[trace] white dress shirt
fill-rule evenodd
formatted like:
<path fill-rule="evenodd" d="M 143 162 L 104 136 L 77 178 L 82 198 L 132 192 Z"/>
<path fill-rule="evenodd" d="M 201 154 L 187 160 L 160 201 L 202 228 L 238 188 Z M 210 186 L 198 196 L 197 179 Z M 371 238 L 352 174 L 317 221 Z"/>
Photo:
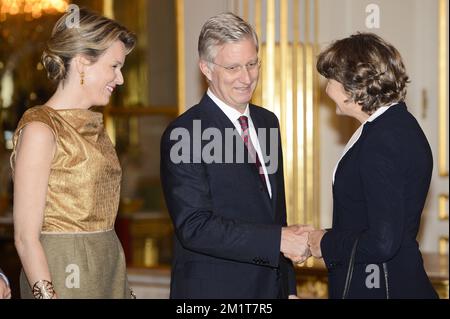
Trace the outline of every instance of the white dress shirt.
<path fill-rule="evenodd" d="M 340 162 L 345 155 L 353 146 L 359 139 L 362 133 L 364 125 L 368 122 L 371 122 L 381 115 L 386 111 L 392 106 L 393 106 L 399 103 L 396 102 L 388 106 L 384 106 L 379 108 L 363 123 L 361 125 L 354 133 L 346 145 L 344 150 L 334 169 L 333 176 L 333 185 L 335 181 L 335 176 L 337 168 Z"/>
<path fill-rule="evenodd" d="M 207 94 L 215 103 L 225 114 L 230 120 L 234 125 L 238 133 L 242 136 L 242 129 L 240 124 L 238 120 L 240 116 L 247 116 L 249 125 L 250 137 L 252 143 L 256 151 L 261 163 L 263 170 L 265 178 L 268 191 L 270 198 L 272 198 L 271 186 L 270 183 L 266 167 L 264 162 L 259 141 L 257 135 L 256 130 L 253 123 L 251 118 L 248 103 L 244 113 L 242 114 L 234 108 L 229 106 L 222 101 L 214 95 L 210 89 L 208 89 Z"/>

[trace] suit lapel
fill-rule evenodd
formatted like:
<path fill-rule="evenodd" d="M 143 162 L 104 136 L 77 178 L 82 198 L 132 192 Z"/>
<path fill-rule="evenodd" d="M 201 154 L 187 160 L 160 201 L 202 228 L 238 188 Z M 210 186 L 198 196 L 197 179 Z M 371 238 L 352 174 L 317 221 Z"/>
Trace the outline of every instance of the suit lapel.
<path fill-rule="evenodd" d="M 213 127 L 219 128 L 223 134 L 226 128 L 230 128 L 235 129 L 234 124 L 230 120 L 214 102 L 207 94 L 205 94 L 199 104 L 202 106 L 203 111 L 207 116 L 209 122 L 214 123 Z"/>
<path fill-rule="evenodd" d="M 333 190 L 334 188 L 335 183 L 336 184 L 338 174 L 341 174 L 341 171 L 344 164 L 352 155 L 354 152 L 358 152 L 361 145 L 366 137 L 368 132 L 369 132 L 372 125 L 372 122 L 366 122 L 362 128 L 362 130 L 361 134 L 358 139 L 347 151 L 342 157 L 337 164 L 336 169 L 333 185 Z"/>
<path fill-rule="evenodd" d="M 382 114 L 376 118 L 371 121 L 368 121 L 363 125 L 361 133 L 359 137 L 355 143 L 342 155 L 341 159 L 337 162 L 334 177 L 333 187 L 336 180 L 336 177 L 341 169 L 342 165 L 341 165 L 350 155 L 353 152 L 362 144 L 368 133 L 373 127 L 377 122 L 382 121 L 387 118 L 393 116 L 397 116 L 402 113 L 408 111 L 404 102 L 401 102 L 396 105 L 392 106 Z"/>

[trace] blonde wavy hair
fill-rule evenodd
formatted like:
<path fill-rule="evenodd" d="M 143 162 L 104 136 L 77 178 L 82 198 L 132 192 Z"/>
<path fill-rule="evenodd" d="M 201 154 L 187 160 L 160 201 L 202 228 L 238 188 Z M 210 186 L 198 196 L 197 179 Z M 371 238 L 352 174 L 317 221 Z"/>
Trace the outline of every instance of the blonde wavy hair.
<path fill-rule="evenodd" d="M 54 27 L 50 38 L 47 43 L 42 56 L 42 62 L 46 70 L 49 79 L 58 82 L 66 79 L 69 69 L 70 62 L 76 55 L 81 54 L 94 64 L 98 59 L 115 41 L 119 40 L 123 42 L 128 53 L 132 51 L 136 43 L 136 36 L 122 25 L 115 21 L 81 7 L 79 25 L 72 27 L 66 22 L 71 19 L 70 12 L 65 13 L 57 22 Z"/>

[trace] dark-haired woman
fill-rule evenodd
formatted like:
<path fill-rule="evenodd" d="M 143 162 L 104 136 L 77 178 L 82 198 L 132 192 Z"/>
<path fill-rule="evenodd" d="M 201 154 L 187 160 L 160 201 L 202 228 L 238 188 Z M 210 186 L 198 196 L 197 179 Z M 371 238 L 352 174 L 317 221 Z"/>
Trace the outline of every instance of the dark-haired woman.
<path fill-rule="evenodd" d="M 126 56 L 135 46 L 135 36 L 116 22 L 83 9 L 80 13 L 79 27 L 69 27 L 69 13 L 62 16 L 55 26 L 43 56 L 43 63 L 50 79 L 58 83 L 56 91 L 46 104 L 30 108 L 23 116 L 14 135 L 14 150 L 11 160 L 14 176 L 14 210 L 15 244 L 23 266 L 21 277 L 21 298 L 128 298 L 132 295 L 127 283 L 124 253 L 113 229 L 119 201 L 121 170 L 114 148 L 104 129 L 102 114 L 89 110 L 90 106 L 107 105 L 113 90 L 124 82 L 121 71 Z"/>
<path fill-rule="evenodd" d="M 319 55 L 317 65 L 318 72 L 328 79 L 326 93 L 336 104 L 338 114 L 353 117 L 362 123 L 348 143 L 336 167 L 333 178 L 333 224 L 331 229 L 312 231 L 309 236 L 309 244 L 312 255 L 318 258 L 323 257 L 329 272 L 329 298 L 438 298 L 424 269 L 423 262 L 416 237 L 419 229 L 421 216 L 430 183 L 433 163 L 431 150 L 425 135 L 414 117 L 408 111 L 404 102 L 408 78 L 399 52 L 391 45 L 376 35 L 367 33 L 353 35 L 334 43 Z M 348 266 L 353 254 L 354 262 L 353 272 Z"/>

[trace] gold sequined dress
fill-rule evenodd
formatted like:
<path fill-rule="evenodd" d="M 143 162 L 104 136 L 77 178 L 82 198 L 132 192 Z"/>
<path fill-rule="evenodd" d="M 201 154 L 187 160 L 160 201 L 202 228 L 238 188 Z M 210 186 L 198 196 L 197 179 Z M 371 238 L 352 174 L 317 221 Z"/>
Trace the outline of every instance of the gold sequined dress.
<path fill-rule="evenodd" d="M 126 266 L 123 250 L 114 230 L 120 195 L 121 168 L 114 148 L 104 129 L 102 114 L 90 110 L 76 109 L 56 110 L 47 106 L 36 106 L 26 111 L 19 123 L 14 136 L 14 148 L 11 164 L 14 172 L 15 151 L 22 129 L 31 122 L 39 122 L 48 126 L 55 136 L 56 150 L 51 166 L 41 237 L 41 242 L 45 251 L 55 290 L 59 298 L 129 298 L 130 294 L 126 274 Z M 21 279 L 21 298 L 33 298 L 30 286 L 22 270 Z"/>

